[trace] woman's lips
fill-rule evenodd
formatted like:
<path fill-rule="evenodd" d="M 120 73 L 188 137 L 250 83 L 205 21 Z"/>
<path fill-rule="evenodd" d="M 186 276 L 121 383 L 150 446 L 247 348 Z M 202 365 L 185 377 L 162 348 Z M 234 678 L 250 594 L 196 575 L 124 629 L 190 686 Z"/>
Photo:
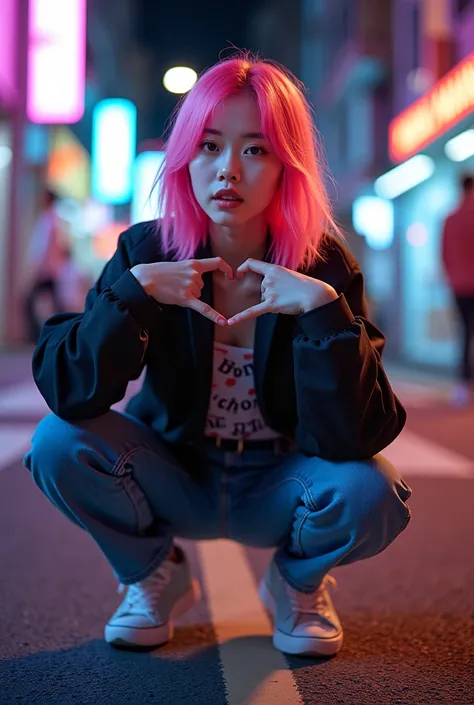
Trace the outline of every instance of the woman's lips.
<path fill-rule="evenodd" d="M 243 203 L 243 199 L 234 199 L 214 198 L 213 200 L 219 209 L 231 209 L 235 208 L 239 206 Z"/>

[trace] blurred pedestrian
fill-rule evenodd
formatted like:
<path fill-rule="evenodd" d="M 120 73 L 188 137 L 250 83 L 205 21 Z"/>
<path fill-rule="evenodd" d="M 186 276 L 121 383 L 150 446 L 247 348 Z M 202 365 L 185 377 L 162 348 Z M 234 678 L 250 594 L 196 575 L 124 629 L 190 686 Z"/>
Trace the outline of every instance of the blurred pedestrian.
<path fill-rule="evenodd" d="M 82 273 L 75 260 L 73 250 L 70 244 L 67 243 L 62 246 L 62 262 L 58 270 L 56 282 L 56 287 L 58 303 L 60 308 L 58 312 L 74 311 L 79 312 L 83 310 L 87 291 L 87 277 Z"/>
<path fill-rule="evenodd" d="M 64 261 L 64 245 L 65 235 L 62 221 L 56 212 L 57 194 L 47 189 L 44 195 L 43 208 L 34 225 L 27 254 L 27 289 L 25 310 L 29 342 L 37 343 L 44 318 L 40 309 L 40 303 L 46 299 L 49 315 L 57 313 L 62 309 L 57 288 L 58 276 Z"/>
<path fill-rule="evenodd" d="M 24 462 L 38 485 L 55 506 L 96 540 L 127 595 L 104 629 L 107 642 L 119 647 L 160 646 L 173 636 L 173 621 L 199 600 L 200 590 L 184 550 L 173 542 L 176 536 L 195 540 L 228 538 L 246 545 L 277 548 L 259 592 L 274 618 L 274 646 L 289 654 L 332 655 L 342 647 L 342 628 L 327 588 L 335 583 L 329 569 L 378 554 L 403 531 L 411 517 L 406 502 L 412 492 L 389 462 L 377 454 L 396 438 L 405 424 L 406 413 L 392 390 L 381 361 L 384 337 L 367 318 L 363 276 L 357 262 L 344 245 L 332 217 L 317 152 L 310 110 L 298 79 L 273 63 L 241 54 L 207 70 L 182 102 L 167 143 L 164 169 L 160 172 L 162 220 L 135 225 L 121 235 L 116 251 L 89 293 L 84 314 L 61 315 L 45 323 L 33 360 L 34 379 L 53 412 L 39 424 Z M 111 409 L 146 366 L 145 383 L 123 414 Z"/>
<path fill-rule="evenodd" d="M 474 400 L 474 364 L 472 358 L 472 344 L 474 337 L 474 177 L 470 175 L 464 175 L 461 180 L 462 198 L 460 205 L 445 221 L 442 237 L 442 259 L 447 278 L 453 295 L 461 326 L 458 383 L 453 390 L 452 402 L 457 405 L 464 405 Z"/>

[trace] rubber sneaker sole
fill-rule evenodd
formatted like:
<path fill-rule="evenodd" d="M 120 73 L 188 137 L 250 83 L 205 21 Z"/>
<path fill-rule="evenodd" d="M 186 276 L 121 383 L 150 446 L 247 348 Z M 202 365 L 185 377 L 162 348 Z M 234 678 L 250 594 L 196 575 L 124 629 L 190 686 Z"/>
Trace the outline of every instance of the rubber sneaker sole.
<path fill-rule="evenodd" d="M 315 657 L 326 657 L 333 656 L 339 652 L 342 646 L 343 640 L 343 635 L 342 631 L 334 636 L 325 638 L 305 637 L 291 635 L 283 632 L 275 627 L 273 635 L 273 644 L 275 648 L 284 653 L 292 655 Z M 261 581 L 259 589 L 259 595 L 262 602 L 269 612 L 273 620 L 276 612 L 276 607 L 274 599 L 270 591 L 264 581 Z"/>
<path fill-rule="evenodd" d="M 169 621 L 161 625 L 146 627 L 137 627 L 117 625 L 108 623 L 105 628 L 105 641 L 114 647 L 128 649 L 150 649 L 163 645 L 172 639 L 174 635 L 174 621 L 191 609 L 201 598 L 202 593 L 199 582 L 195 579 L 192 579 L 191 586 L 175 603 L 170 613 Z"/>

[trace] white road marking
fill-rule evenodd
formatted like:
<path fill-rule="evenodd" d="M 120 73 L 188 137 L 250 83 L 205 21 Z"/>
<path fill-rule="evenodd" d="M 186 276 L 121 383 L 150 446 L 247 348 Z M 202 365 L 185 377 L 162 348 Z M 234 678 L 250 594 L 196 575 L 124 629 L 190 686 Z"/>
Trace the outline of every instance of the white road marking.
<path fill-rule="evenodd" d="M 474 477 L 474 462 L 462 455 L 430 441 L 405 429 L 401 434 L 392 444 L 382 451 L 382 455 L 388 459 L 403 475 L 411 476 L 440 477 L 444 478 L 457 477 Z"/>
<path fill-rule="evenodd" d="M 260 602 L 254 580 L 242 546 L 227 540 L 201 541 L 197 544 L 205 581 L 211 618 L 216 634 L 227 692 L 228 705 L 302 705 L 303 701 L 298 691 L 291 671 L 283 654 L 275 649 L 271 641 L 272 627 L 266 612 Z"/>
<path fill-rule="evenodd" d="M 434 389 L 428 388 L 422 385 L 406 384 L 402 383 L 397 385 L 393 385 L 393 389 L 404 405 L 408 408 L 424 408 L 428 409 L 443 406 L 448 406 L 450 402 L 450 393 L 449 389 Z"/>
<path fill-rule="evenodd" d="M 0 472 L 9 466 L 14 462 L 18 461 L 30 447 L 30 443 L 34 430 L 35 426 L 30 424 L 26 425 L 10 424 L 2 424 L 0 426 Z"/>
<path fill-rule="evenodd" d="M 0 420 L 6 418 L 18 418 L 27 415 L 41 417 L 49 413 L 49 408 L 41 394 L 32 380 L 8 386 L 0 391 Z M 121 401 L 114 405 L 112 408 L 120 411 L 124 410 L 130 396 L 137 391 L 137 382 L 132 382 L 129 386 L 126 397 Z"/>
<path fill-rule="evenodd" d="M 474 461 L 458 453 L 404 429 L 401 436 L 382 452 L 405 476 L 444 477 L 474 477 Z M 12 422 L 26 415 L 41 418 L 49 412 L 46 403 L 31 379 L 22 383 L 9 386 L 0 391 L 0 421 L 5 429 L 3 421 Z M 9 441 L 8 436 L 3 436 L 4 440 L 2 451 L 4 457 L 10 457 L 14 450 L 8 449 Z M 127 397 L 136 392 L 140 382 L 131 383 Z M 429 397 L 435 398 L 436 390 L 427 390 L 425 401 L 429 404 Z M 125 399 L 112 407 L 122 411 L 126 403 Z M 23 433 L 23 426 L 19 424 L 16 438 L 21 437 Z M 416 384 L 405 385 L 416 389 Z M 420 396 L 419 405 L 425 405 Z M 16 441 L 12 438 L 12 447 Z"/>
<path fill-rule="evenodd" d="M 43 416 L 47 414 L 49 410 L 47 405 L 33 381 L 28 381 L 18 384 L 12 385 L 1 390 L 0 395 L 0 417 L 16 418 L 26 415 L 24 414 Z"/>

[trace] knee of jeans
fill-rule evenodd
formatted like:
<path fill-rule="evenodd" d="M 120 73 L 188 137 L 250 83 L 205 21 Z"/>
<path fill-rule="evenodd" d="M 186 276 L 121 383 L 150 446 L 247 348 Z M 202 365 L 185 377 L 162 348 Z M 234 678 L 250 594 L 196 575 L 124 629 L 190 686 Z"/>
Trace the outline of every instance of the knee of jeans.
<path fill-rule="evenodd" d="M 59 473 L 67 472 L 72 465 L 72 461 L 74 449 L 73 437 L 74 427 L 54 414 L 49 414 L 40 421 L 35 430 L 31 442 L 31 447 L 24 457 L 24 463 L 37 483 L 40 476 L 57 477 Z"/>
<path fill-rule="evenodd" d="M 395 532 L 395 536 L 405 527 L 410 518 L 410 512 L 406 503 L 411 495 L 411 490 L 395 469 L 384 457 L 379 455 L 369 460 L 349 464 L 348 473 L 338 490 L 343 493 L 343 500 L 350 515 L 361 528 L 383 526 L 390 533 Z"/>
<path fill-rule="evenodd" d="M 359 550 L 361 556 L 374 555 L 388 546 L 401 532 L 410 521 L 410 512 L 405 501 L 410 497 L 411 491 L 392 466 L 381 455 L 369 460 L 341 463 L 332 468 L 325 482 L 325 487 L 319 493 L 313 488 L 309 502 L 307 497 L 297 511 L 293 539 L 300 553 L 308 557 L 318 555 L 322 545 L 331 545 L 331 550 L 349 551 Z"/>

